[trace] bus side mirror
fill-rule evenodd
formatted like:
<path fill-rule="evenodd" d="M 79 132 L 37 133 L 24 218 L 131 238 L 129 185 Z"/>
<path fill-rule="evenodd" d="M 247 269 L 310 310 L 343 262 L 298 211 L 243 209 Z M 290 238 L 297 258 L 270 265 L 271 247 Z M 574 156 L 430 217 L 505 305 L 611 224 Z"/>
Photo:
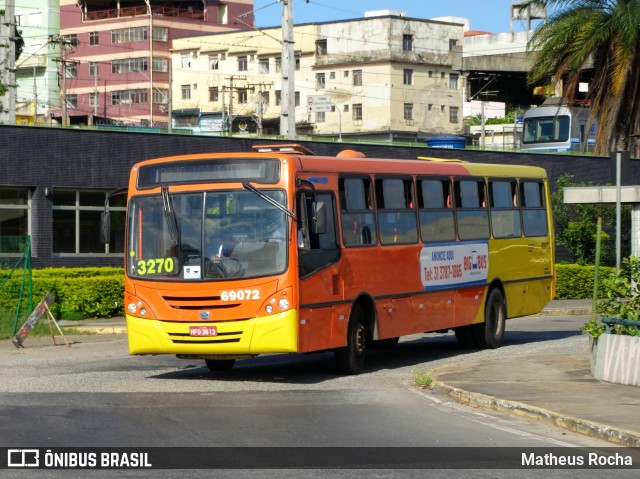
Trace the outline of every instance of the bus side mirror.
<path fill-rule="evenodd" d="M 100 239 L 101 243 L 106 244 L 110 242 L 111 231 L 110 222 L 110 212 L 106 211 L 101 213 L 100 224 Z"/>
<path fill-rule="evenodd" d="M 325 234 L 327 225 L 327 216 L 326 203 L 318 201 L 313 204 L 315 209 L 314 213 L 313 232 L 316 234 Z"/>

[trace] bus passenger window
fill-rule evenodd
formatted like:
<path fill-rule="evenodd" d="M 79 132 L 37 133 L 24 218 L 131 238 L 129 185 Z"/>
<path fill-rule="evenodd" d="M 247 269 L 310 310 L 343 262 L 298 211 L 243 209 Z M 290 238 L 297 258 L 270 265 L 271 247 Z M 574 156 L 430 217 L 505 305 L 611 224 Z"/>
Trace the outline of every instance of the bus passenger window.
<path fill-rule="evenodd" d="M 339 187 L 341 214 L 342 241 L 346 247 L 375 245 L 377 241 L 375 222 L 375 216 L 373 208 L 372 181 L 368 178 L 341 178 L 339 181 Z"/>
<path fill-rule="evenodd" d="M 521 232 L 520 211 L 518 207 L 517 184 L 516 180 L 510 181 L 496 180 L 489 183 L 491 214 L 491 225 L 494 238 L 506 238 L 521 237 Z"/>
<path fill-rule="evenodd" d="M 461 240 L 482 239 L 488 239 L 490 234 L 489 231 L 489 221 L 488 210 L 486 206 L 485 184 L 484 180 L 459 180 L 455 182 L 456 203 L 457 209 L 457 221 L 458 233 Z"/>
<path fill-rule="evenodd" d="M 525 181 L 520 183 L 520 196 L 522 203 L 522 209 L 523 227 L 525 236 L 546 236 L 548 232 L 546 210 L 544 200 L 544 186 L 543 182 Z"/>
<path fill-rule="evenodd" d="M 407 244 L 416 243 L 418 239 L 416 214 L 413 208 L 412 189 L 412 179 L 385 178 L 376 180 L 376 196 L 378 211 L 378 224 L 380 232 L 380 240 L 382 244 Z"/>
<path fill-rule="evenodd" d="M 420 227 L 420 234 L 423 242 L 446 241 L 455 241 L 456 235 L 454 217 L 451 201 L 451 185 L 449 179 L 418 179 L 417 184 Z"/>

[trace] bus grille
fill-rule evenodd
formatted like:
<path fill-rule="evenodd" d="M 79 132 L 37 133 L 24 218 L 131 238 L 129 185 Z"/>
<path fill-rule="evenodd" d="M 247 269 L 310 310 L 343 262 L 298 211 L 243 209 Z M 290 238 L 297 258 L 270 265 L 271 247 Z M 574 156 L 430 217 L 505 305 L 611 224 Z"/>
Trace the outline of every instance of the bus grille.
<path fill-rule="evenodd" d="M 214 337 L 193 337 L 185 333 L 168 333 L 169 337 L 174 344 L 213 344 L 236 343 L 241 341 L 242 330 L 235 332 L 230 332 L 220 333 Z"/>
<path fill-rule="evenodd" d="M 204 296 L 200 297 L 188 296 L 183 297 L 179 296 L 162 296 L 168 306 L 174 309 L 185 310 L 193 310 L 214 309 L 219 310 L 235 308 L 241 305 L 242 303 L 221 302 L 220 296 Z"/>

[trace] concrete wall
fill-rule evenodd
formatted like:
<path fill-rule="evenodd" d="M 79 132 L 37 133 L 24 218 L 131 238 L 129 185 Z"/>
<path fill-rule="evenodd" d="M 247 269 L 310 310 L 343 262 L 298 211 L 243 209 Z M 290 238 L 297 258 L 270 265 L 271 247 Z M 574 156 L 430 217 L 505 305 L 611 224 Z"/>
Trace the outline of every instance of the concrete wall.
<path fill-rule="evenodd" d="M 129 133 L 91 130 L 19 127 L 0 125 L 0 163 L 1 167 L 0 186 L 21 186 L 32 188 L 32 230 L 35 267 L 62 265 L 120 265 L 123 259 L 110 257 L 52 257 L 52 203 L 44 194 L 44 187 L 58 187 L 96 189 L 116 189 L 127 185 L 130 168 L 135 163 L 144 159 L 178 154 L 202 152 L 249 151 L 252 144 L 269 141 L 238 137 L 232 138 L 141 133 Z M 475 162 L 536 165 L 546 169 L 553 189 L 562 173 L 572 173 L 576 182 L 610 183 L 610 158 L 524 153 L 405 147 L 341 143 L 301 142 L 319 155 L 334 155 L 342 149 L 355 149 L 363 152 L 369 157 L 396 158 L 415 158 L 419 156 L 454 158 Z M 640 184 L 640 161 L 634 159 L 630 162 L 628 184 Z"/>

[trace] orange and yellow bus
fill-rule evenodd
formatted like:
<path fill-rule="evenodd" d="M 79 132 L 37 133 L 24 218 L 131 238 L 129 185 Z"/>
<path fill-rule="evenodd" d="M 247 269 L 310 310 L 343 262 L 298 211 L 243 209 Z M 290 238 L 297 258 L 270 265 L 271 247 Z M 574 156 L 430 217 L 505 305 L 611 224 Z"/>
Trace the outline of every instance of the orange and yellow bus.
<path fill-rule="evenodd" d="M 125 268 L 125 302 L 130 354 L 174 354 L 183 359 L 204 359 L 210 370 L 230 369 L 236 360 L 264 354 L 333 351 L 337 371 L 351 375 L 362 372 L 366 348 L 394 346 L 402 335 L 453 330 L 461 347 L 498 348 L 503 340 L 506 319 L 539 312 L 554 295 L 554 253 L 553 228 L 546 171 L 536 167 L 476 164 L 458 161 L 373 159 L 348 149 L 333 157 L 317 156 L 300 145 L 257 145 L 251 153 L 191 154 L 143 161 L 133 166 L 128 189 Z"/>

